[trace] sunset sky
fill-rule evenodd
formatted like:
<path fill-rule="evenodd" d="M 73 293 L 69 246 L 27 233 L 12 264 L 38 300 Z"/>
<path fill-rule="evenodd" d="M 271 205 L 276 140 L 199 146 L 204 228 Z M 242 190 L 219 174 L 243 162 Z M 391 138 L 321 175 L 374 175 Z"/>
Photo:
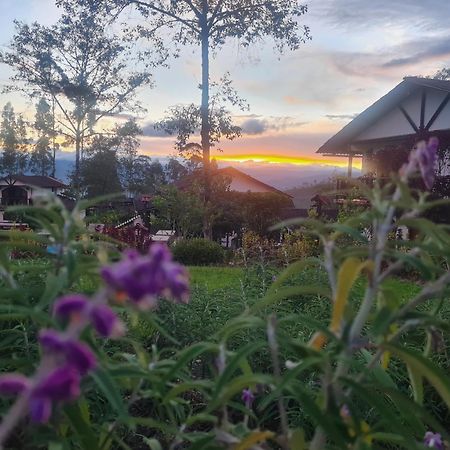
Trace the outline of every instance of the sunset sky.
<path fill-rule="evenodd" d="M 245 113 L 234 111 L 236 121 L 243 128 L 244 136 L 240 139 L 222 144 L 223 153 L 217 155 L 219 160 L 289 163 L 301 165 L 334 164 L 341 167 L 344 161 L 324 159 L 314 153 L 317 148 L 349 121 L 356 113 L 360 112 L 394 87 L 406 75 L 429 75 L 450 63 L 450 31 L 448 25 L 450 14 L 450 0 L 309 0 L 309 13 L 301 20 L 311 28 L 312 39 L 297 51 L 279 55 L 274 52 L 271 45 L 258 45 L 244 51 L 236 42 L 230 42 L 212 62 L 213 77 L 218 78 L 229 71 L 238 91 L 250 104 L 251 110 Z M 161 136 L 161 132 L 154 129 L 153 123 L 161 118 L 168 107 L 178 103 L 198 102 L 200 93 L 197 87 L 200 79 L 199 52 L 191 48 L 185 50 L 177 61 L 172 61 L 170 69 L 159 69 L 154 72 L 155 88 L 140 92 L 140 96 L 149 112 L 139 119 L 145 133 L 141 150 L 146 154 L 163 156 L 173 154 L 173 138 Z M 51 0 L 0 0 L 0 44 L 5 47 L 13 34 L 13 19 L 51 24 L 57 19 L 58 11 Z M 10 100 L 20 112 L 31 108 L 16 94 L 0 95 L 1 105 Z M 2 67 L 0 71 L 0 84 L 5 85 L 9 75 L 9 69 Z"/>

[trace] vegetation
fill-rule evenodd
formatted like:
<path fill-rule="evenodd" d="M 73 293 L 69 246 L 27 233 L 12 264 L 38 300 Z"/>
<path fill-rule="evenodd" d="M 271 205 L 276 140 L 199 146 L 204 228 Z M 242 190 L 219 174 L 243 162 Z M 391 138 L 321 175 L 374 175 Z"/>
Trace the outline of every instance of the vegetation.
<path fill-rule="evenodd" d="M 223 263 L 224 257 L 224 251 L 220 245 L 210 240 L 197 238 L 198 239 L 183 240 L 177 241 L 173 247 L 173 254 L 175 259 L 185 265 L 210 265 Z"/>
<path fill-rule="evenodd" d="M 0 442 L 10 449 L 71 448 L 95 449 L 118 448 L 144 448 L 249 449 L 256 445 L 271 449 L 326 449 L 443 448 L 441 442 L 448 439 L 450 391 L 447 359 L 450 280 L 448 268 L 450 240 L 447 227 L 418 216 L 432 206 L 423 193 L 409 191 L 407 182 L 419 169 L 428 184 L 434 180 L 429 168 L 436 156 L 436 141 L 419 145 L 393 185 L 372 190 L 372 208 L 336 224 L 310 219 L 300 221 L 301 232 L 320 241 L 323 252 L 298 260 L 281 272 L 261 259 L 244 268 L 192 268 L 191 299 L 187 304 L 187 273 L 162 246 L 153 245 L 148 253 L 119 253 L 114 243 L 89 235 L 79 217 L 81 203 L 71 214 L 51 196 L 36 200 L 33 207 L 19 208 L 26 218 L 47 234 L 16 232 L 5 234 L 0 244 L 1 266 L 0 313 L 3 338 L 0 348 L 3 374 L 0 378 L 0 393 L 17 399 L 1 401 Z M 421 284 L 396 280 L 395 273 L 412 266 L 420 275 Z M 413 240 L 400 242 L 392 237 L 394 229 L 404 224 L 415 231 Z M 360 232 L 361 224 L 372 229 L 372 239 Z M 27 251 L 35 261 L 16 259 Z"/>

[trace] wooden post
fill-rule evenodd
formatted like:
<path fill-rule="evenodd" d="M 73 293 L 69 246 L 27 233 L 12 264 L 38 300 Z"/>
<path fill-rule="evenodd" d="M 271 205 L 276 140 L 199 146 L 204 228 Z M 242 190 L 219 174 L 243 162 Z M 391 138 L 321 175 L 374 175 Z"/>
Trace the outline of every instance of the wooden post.
<path fill-rule="evenodd" d="M 348 178 L 351 178 L 352 176 L 352 170 L 353 156 L 354 155 L 350 154 L 348 156 Z"/>

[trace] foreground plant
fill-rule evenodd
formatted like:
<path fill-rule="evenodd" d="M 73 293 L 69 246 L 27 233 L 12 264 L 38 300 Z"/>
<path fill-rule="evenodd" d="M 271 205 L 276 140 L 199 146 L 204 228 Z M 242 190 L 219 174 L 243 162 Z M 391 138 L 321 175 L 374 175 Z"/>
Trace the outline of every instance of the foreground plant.
<path fill-rule="evenodd" d="M 19 396 L 0 424 L 0 448 L 19 421 L 28 414 L 34 423 L 48 423 L 54 409 L 60 404 L 76 400 L 81 395 L 81 380 L 97 367 L 97 358 L 90 346 L 80 339 L 88 327 L 93 327 L 101 338 L 121 338 L 125 333 L 125 326 L 108 304 L 109 299 L 122 302 L 127 300 L 140 309 L 154 308 L 162 295 L 177 302 L 186 302 L 188 298 L 188 282 L 186 270 L 180 265 L 173 262 L 166 246 L 156 244 L 151 247 L 148 255 L 140 255 L 134 251 L 125 252 L 121 261 L 102 269 L 101 274 L 106 286 L 91 298 L 77 294 L 67 295 L 56 300 L 53 307 L 53 315 L 61 322 L 65 322 L 64 330 L 42 329 L 39 333 L 38 339 L 42 353 L 40 364 L 33 376 L 27 377 L 21 374 L 7 374 L 0 376 L 0 394 Z"/>
<path fill-rule="evenodd" d="M 450 236 L 448 226 L 435 224 L 426 218 L 427 211 L 446 200 L 429 202 L 427 193 L 410 189 L 411 180 L 419 176 L 427 187 L 433 184 L 437 140 L 417 144 L 407 163 L 389 185 L 364 191 L 372 208 L 335 225 L 312 219 L 297 222 L 301 232 L 319 240 L 324 254 L 296 261 L 281 273 L 252 285 L 244 282 L 218 306 L 216 292 L 209 292 L 187 306 L 188 289 L 185 269 L 173 262 L 166 248 L 153 245 L 146 256 L 127 250 L 118 260 L 115 247 L 95 236 L 87 236 L 84 225 L 52 199 L 25 210 L 49 233 L 49 239 L 29 233 L 13 234 L 0 248 L 23 248 L 25 240 L 34 243 L 34 251 L 54 249 L 44 260 L 48 274 L 40 294 L 22 287 L 26 265 L 18 269 L 5 258 L 0 259 L 0 307 L 5 345 L 0 340 L 0 351 L 13 357 L 1 359 L 2 372 L 17 372 L 0 377 L 0 393 L 18 396 L 14 404 L 0 403 L 4 412 L 0 432 L 3 442 L 9 433 L 10 448 L 43 448 L 97 450 L 129 448 L 217 450 L 282 449 L 299 450 L 448 449 L 450 389 L 447 358 L 450 279 Z M 415 282 L 404 295 L 392 288 L 393 277 L 413 271 Z M 222 310 L 232 304 L 236 312 L 224 327 L 220 326 Z M 409 227 L 411 240 L 395 239 L 398 227 Z M 158 297 L 171 297 L 177 305 L 166 304 L 158 310 Z M 89 280 L 96 283 L 93 295 L 78 294 L 90 289 Z M 43 357 L 36 358 L 35 338 Z M 259 293 L 252 300 L 247 290 Z M 26 425 L 9 432 L 21 421 Z M 24 416 L 46 425 L 35 425 Z M 11 352 L 10 341 L 19 342 Z"/>

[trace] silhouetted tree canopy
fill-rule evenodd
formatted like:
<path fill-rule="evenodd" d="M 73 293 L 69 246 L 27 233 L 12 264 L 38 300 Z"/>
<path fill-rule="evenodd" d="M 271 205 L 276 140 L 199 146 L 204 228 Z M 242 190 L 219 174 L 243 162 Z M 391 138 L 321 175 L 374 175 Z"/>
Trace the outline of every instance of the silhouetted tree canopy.
<path fill-rule="evenodd" d="M 57 122 L 58 132 L 66 138 L 67 144 L 74 144 L 76 152 L 75 182 L 77 185 L 81 158 L 84 146 L 89 138 L 95 135 L 94 127 L 100 119 L 118 114 L 124 111 L 134 111 L 140 106 L 134 99 L 134 94 L 139 87 L 150 84 L 151 79 L 147 64 L 142 64 L 140 70 L 137 64 L 130 68 L 131 53 L 130 46 L 123 43 L 115 33 L 109 33 L 109 18 L 97 11 L 71 7 L 70 11 L 64 11 L 59 21 L 53 26 L 45 26 L 35 23 L 30 25 L 20 22 L 15 22 L 16 32 L 10 44 L 10 49 L 0 54 L 0 60 L 14 69 L 11 89 L 22 90 L 32 96 L 45 95 L 54 101 L 58 112 Z"/>

